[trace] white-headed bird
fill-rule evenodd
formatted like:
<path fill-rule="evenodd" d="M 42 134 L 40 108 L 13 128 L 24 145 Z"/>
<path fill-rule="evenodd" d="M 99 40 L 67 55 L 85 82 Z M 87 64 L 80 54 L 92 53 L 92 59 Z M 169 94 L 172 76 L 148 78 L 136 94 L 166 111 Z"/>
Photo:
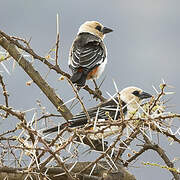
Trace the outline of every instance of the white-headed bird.
<path fill-rule="evenodd" d="M 96 21 L 88 21 L 86 22 L 80 26 L 79 30 L 70 50 L 68 65 L 72 71 L 71 81 L 77 85 L 78 87 L 82 87 L 86 85 L 85 84 L 86 80 L 93 79 L 93 80 L 99 77 L 104 70 L 105 66 L 107 62 L 107 51 L 104 43 L 103 42 L 106 33 L 112 32 L 112 29 L 104 27 L 103 25 Z"/>
<path fill-rule="evenodd" d="M 87 110 L 92 121 L 102 122 L 108 120 L 110 116 L 113 120 L 119 120 L 117 119 L 121 118 L 120 108 L 119 104 L 118 97 L 116 97 L 99 104 L 98 106 L 91 108 Z M 144 92 L 142 89 L 135 87 L 127 87 L 120 92 L 120 96 L 123 113 L 126 119 L 127 118 L 129 113 L 130 112 L 138 110 L 142 100 L 153 96 L 148 93 Z M 69 122 L 61 124 L 60 126 L 57 126 L 43 131 L 43 133 L 50 133 L 55 132 L 64 128 L 67 127 L 73 128 L 82 127 L 88 124 L 88 120 L 85 113 L 81 112 L 73 117 Z M 110 128 L 105 128 L 103 132 L 103 135 L 104 138 L 118 132 L 118 130 L 121 128 L 117 126 L 114 126 Z M 89 137 L 92 139 L 96 139 L 100 137 L 102 137 L 102 132 L 99 137 L 97 134 L 96 136 L 92 135 Z M 98 131 L 100 129 L 102 130 L 102 126 L 101 128 L 95 128 L 91 126 L 91 130 L 93 128 L 94 131 Z M 107 117 L 107 113 L 108 111 L 108 115 Z"/>

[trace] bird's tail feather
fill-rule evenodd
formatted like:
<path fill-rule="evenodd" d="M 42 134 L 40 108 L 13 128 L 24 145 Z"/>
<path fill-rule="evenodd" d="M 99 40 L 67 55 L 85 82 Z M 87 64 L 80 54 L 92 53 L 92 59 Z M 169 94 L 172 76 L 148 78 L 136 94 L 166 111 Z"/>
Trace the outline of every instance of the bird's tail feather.
<path fill-rule="evenodd" d="M 76 127 L 85 126 L 83 125 L 87 124 L 87 119 L 80 119 L 82 120 L 77 120 L 71 121 L 64 123 L 59 126 L 54 127 L 47 129 L 42 132 L 45 134 L 49 134 L 54 132 L 58 132 L 56 131 L 61 130 L 65 128 L 66 127 L 72 128 Z"/>
<path fill-rule="evenodd" d="M 77 86 L 81 87 L 85 86 L 86 78 L 87 78 L 87 74 L 82 71 L 83 72 L 76 71 L 78 72 L 73 73 L 73 74 L 70 79 L 72 82 L 72 83 L 76 83 L 77 85 Z"/>
<path fill-rule="evenodd" d="M 58 126 L 52 128 L 50 128 L 43 131 L 44 134 L 47 134 L 52 133 L 58 131 Z"/>
<path fill-rule="evenodd" d="M 45 134 L 53 133 L 54 132 L 58 132 L 56 131 L 61 130 L 70 125 L 70 124 L 66 122 L 66 123 L 61 124 L 60 126 L 56 126 L 45 130 L 42 132 Z"/>
<path fill-rule="evenodd" d="M 72 83 L 76 83 L 80 78 L 81 80 L 81 78 L 83 74 L 83 72 L 82 72 L 76 71 L 78 72 L 74 72 L 70 79 L 72 82 Z"/>

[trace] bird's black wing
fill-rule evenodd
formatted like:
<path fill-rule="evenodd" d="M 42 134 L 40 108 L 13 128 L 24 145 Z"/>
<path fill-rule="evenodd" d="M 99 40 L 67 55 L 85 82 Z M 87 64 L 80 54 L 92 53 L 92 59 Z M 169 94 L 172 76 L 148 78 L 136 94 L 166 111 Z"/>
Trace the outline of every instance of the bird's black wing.
<path fill-rule="evenodd" d="M 87 110 L 89 115 L 91 119 L 96 119 L 94 118 L 101 119 L 105 119 L 105 120 L 109 118 L 107 114 L 107 112 L 112 119 L 117 120 L 119 118 L 120 114 L 120 110 L 118 100 L 118 98 L 114 98 L 116 99 L 107 100 L 109 101 L 102 103 L 99 105 L 95 107 L 91 108 Z M 86 124 L 87 124 L 87 117 L 84 111 L 76 115 L 69 121 L 70 123 L 70 127 L 82 126 Z M 123 112 L 125 115 L 127 111 L 127 107 L 123 108 Z M 127 104 L 122 101 L 122 106 L 124 106 Z"/>
<path fill-rule="evenodd" d="M 91 119 L 95 119 L 97 116 L 97 119 L 105 119 L 105 120 L 109 118 L 106 113 L 107 112 L 108 112 L 110 117 L 115 120 L 117 120 L 118 119 L 120 115 L 120 111 L 118 103 L 118 98 L 113 99 L 109 100 L 106 102 L 104 102 L 97 106 L 89 109 L 87 110 L 89 115 Z M 59 126 L 51 128 L 44 131 L 42 132 L 45 133 L 50 133 L 58 131 L 59 128 L 60 130 L 66 127 L 67 126 L 72 128 L 75 127 L 80 127 L 86 125 L 88 122 L 88 120 L 86 115 L 83 110 L 82 112 L 81 112 L 73 117 L 72 119 L 67 122 L 69 123 L 64 123 L 58 127 Z M 125 104 L 122 100 L 122 105 L 124 108 L 123 107 L 123 112 L 125 115 L 127 111 L 126 102 Z"/>
<path fill-rule="evenodd" d="M 100 64 L 105 60 L 106 56 L 106 52 L 105 47 L 103 43 L 100 39 L 93 35 L 89 33 L 81 33 L 81 35 L 80 33 L 75 41 L 74 41 L 70 56 L 70 63 L 69 65 L 72 70 L 76 72 L 79 68 L 83 68 L 83 70 L 87 71 L 87 74 L 91 69 Z"/>

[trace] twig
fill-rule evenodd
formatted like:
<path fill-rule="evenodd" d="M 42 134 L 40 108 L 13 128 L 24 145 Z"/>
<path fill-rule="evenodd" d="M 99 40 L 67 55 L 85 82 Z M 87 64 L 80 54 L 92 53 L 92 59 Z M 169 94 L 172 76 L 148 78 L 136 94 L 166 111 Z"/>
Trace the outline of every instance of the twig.
<path fill-rule="evenodd" d="M 24 113 L 20 112 L 17 111 L 12 109 L 12 108 L 4 106 L 5 105 L 0 105 L 0 109 L 5 110 L 3 111 L 7 112 L 13 116 L 17 117 L 19 120 L 23 121 L 24 119 Z"/>
<path fill-rule="evenodd" d="M 59 26 L 59 17 L 57 13 L 57 32 L 56 45 L 56 54 L 55 58 L 56 66 L 58 66 L 58 52 L 60 39 Z"/>
<path fill-rule="evenodd" d="M 53 89 L 47 83 L 41 76 L 38 71 L 35 70 L 31 63 L 28 62 L 17 50 L 17 49 L 14 44 L 11 43 L 2 36 L 2 32 L 0 30 L 0 45 L 9 52 L 9 53 L 19 64 L 24 70 L 31 78 L 48 98 L 62 115 L 65 119 L 71 119 L 72 117 L 72 115 L 69 109 L 64 105 L 63 106 L 64 102 L 58 96 Z M 11 37 L 10 40 L 12 39 Z"/>
<path fill-rule="evenodd" d="M 148 147 L 144 145 L 142 149 L 141 149 L 137 152 L 136 152 L 134 156 L 130 157 L 129 159 L 125 161 L 126 162 L 122 164 L 126 167 L 130 164 L 129 163 L 137 159 L 137 157 L 138 157 L 142 154 L 147 150 L 148 150 Z"/>
<path fill-rule="evenodd" d="M 49 143 L 48 142 L 48 147 L 50 147 L 54 146 L 54 145 L 57 141 L 67 129 L 68 128 L 64 128 L 64 129 L 60 131 L 54 139 Z M 49 157 L 46 161 L 44 161 L 42 166 L 44 166 L 53 158 Z M 45 151 L 41 152 L 42 153 L 38 155 L 38 158 L 44 157 L 42 156 L 46 153 L 44 152 Z M 32 166 L 37 162 L 33 161 L 35 162 L 32 162 L 31 166 Z M 63 147 L 65 148 L 64 145 Z"/>
<path fill-rule="evenodd" d="M 152 124 L 150 124 L 150 128 L 154 131 L 159 132 L 157 133 L 161 133 L 167 136 L 168 137 L 172 138 L 174 141 L 180 144 L 180 139 L 178 139 L 175 135 L 168 132 L 168 130 L 164 130 L 159 128 L 161 127 L 157 127 L 154 123 Z M 172 118 L 178 117 L 174 115 L 171 116 L 166 116 L 166 118 L 164 117 L 162 118 L 161 116 L 160 119 L 169 119 L 169 117 Z"/>
<path fill-rule="evenodd" d="M 9 41 L 19 48 L 23 50 L 29 54 L 35 59 L 37 59 L 46 65 L 51 69 L 53 69 L 57 73 L 62 75 L 68 78 L 70 78 L 70 75 L 62 70 L 58 65 L 54 65 L 49 62 L 45 57 L 42 57 L 35 53 L 34 51 L 25 40 L 15 37 L 25 43 L 27 46 L 27 43 L 29 47 L 25 47 L 18 42 L 18 40 L 15 40 L 9 36 L 7 34 L 0 30 L 0 41 L 1 41 L 5 40 L 2 38 L 4 37 Z M 94 91 L 87 86 L 86 86 L 82 89 L 84 89 L 90 93 L 88 94 L 92 94 L 102 101 L 105 101 L 105 98 L 101 96 L 102 95 L 96 93 L 96 91 Z M 8 51 L 9 53 L 8 49 L 9 48 L 4 48 Z"/>
<path fill-rule="evenodd" d="M 161 87 L 161 91 L 158 95 L 156 99 L 155 99 L 153 104 L 152 105 L 149 109 L 149 114 L 150 114 L 152 110 L 154 107 L 154 105 L 155 107 L 157 103 L 164 94 L 164 90 L 167 85 L 166 84 L 162 84 L 160 85 Z"/>
<path fill-rule="evenodd" d="M 23 167 L 22 166 L 19 161 L 14 152 L 13 151 L 12 147 L 11 149 L 9 149 L 10 152 L 13 156 L 16 162 L 18 163 L 19 167 Z M 7 141 L 8 145 L 9 146 L 10 146 L 9 141 Z"/>
<path fill-rule="evenodd" d="M 36 122 L 41 121 L 39 120 L 45 119 L 51 117 L 59 117 L 57 118 L 61 117 L 62 117 L 62 116 L 58 114 L 54 114 L 50 113 L 51 114 L 47 114 L 43 115 L 36 120 Z M 33 124 L 35 123 L 34 121 Z"/>
<path fill-rule="evenodd" d="M 142 123 L 141 123 L 134 129 L 133 130 L 133 131 L 130 135 L 129 137 L 119 144 L 119 146 L 120 148 L 118 153 L 115 159 L 115 163 L 117 161 L 119 157 L 121 157 L 124 152 L 126 149 L 121 149 L 124 147 L 130 145 L 130 144 L 136 137 L 140 132 L 139 128 Z"/>
<path fill-rule="evenodd" d="M 71 136 L 69 139 L 71 140 L 68 141 L 63 145 L 55 150 L 55 152 L 53 152 L 46 142 L 37 132 L 37 131 L 34 130 L 26 126 L 27 125 L 22 122 L 22 124 L 21 124 L 23 128 L 27 131 L 28 131 L 29 134 L 32 134 L 38 138 L 39 142 L 41 142 L 47 150 L 52 156 L 50 156 L 50 157 L 55 159 L 58 165 L 63 168 L 66 174 L 70 179 L 74 179 L 66 167 L 64 163 L 59 157 L 57 154 L 57 153 L 66 147 L 69 143 L 70 142 L 71 142 L 74 137 L 75 136 Z M 40 168 L 41 168 L 45 167 L 41 165 Z"/>
<path fill-rule="evenodd" d="M 2 62 L 9 59 L 11 56 L 8 54 L 6 57 L 0 58 L 0 62 Z"/>
<path fill-rule="evenodd" d="M 55 150 L 55 151 L 54 153 L 42 138 L 40 138 L 40 140 L 46 147 L 48 151 L 52 156 L 49 156 L 40 166 L 41 169 L 44 168 L 47 163 L 53 158 L 55 158 L 59 165 L 59 166 L 63 168 L 67 175 L 68 176 L 72 179 L 75 179 L 71 176 L 70 172 L 69 172 L 64 164 L 65 163 L 61 161 L 59 157 L 58 159 L 57 153 L 62 150 L 65 149 L 66 146 L 73 140 L 74 136 L 72 136 L 64 143 L 65 144 Z"/>
<path fill-rule="evenodd" d="M 8 103 L 9 105 L 8 101 L 8 97 L 9 95 L 6 89 L 6 87 L 3 81 L 3 78 L 0 74 L 0 84 L 2 85 L 3 93 L 5 100 L 5 104 L 7 108 L 9 106 Z M 10 113 L 6 112 L 5 118 L 7 118 L 9 114 Z"/>
<path fill-rule="evenodd" d="M 123 123 L 124 121 L 124 115 L 123 110 L 122 101 L 120 97 L 120 93 L 118 91 L 118 98 L 120 110 L 120 117 L 122 120 Z"/>
<path fill-rule="evenodd" d="M 17 130 L 17 127 L 13 129 L 5 132 L 1 134 L 0 133 L 0 137 L 1 137 L 8 134 L 13 133 Z"/>
<path fill-rule="evenodd" d="M 89 92 L 89 94 L 93 95 L 97 98 L 100 99 L 101 102 L 105 102 L 106 100 L 106 98 L 105 98 L 101 95 L 97 93 L 97 92 L 92 90 L 92 88 L 91 90 L 87 84 L 85 87 L 82 88 Z"/>
<path fill-rule="evenodd" d="M 89 123 L 91 119 L 90 118 L 89 114 L 84 105 L 84 104 L 79 96 L 77 89 L 75 88 L 73 84 L 69 78 L 66 78 L 68 82 L 71 86 L 73 90 L 75 93 L 76 97 L 79 101 L 85 114 L 87 118 L 87 119 Z"/>
<path fill-rule="evenodd" d="M 56 47 L 56 57 L 55 58 L 56 66 L 58 66 L 58 56 L 59 42 L 59 33 L 57 34 Z"/>
<path fill-rule="evenodd" d="M 95 161 L 90 163 L 89 165 L 82 169 L 79 173 L 80 174 L 95 164 L 100 160 L 106 156 L 109 152 L 111 150 L 113 149 L 111 148 L 114 148 L 116 144 L 120 139 L 122 135 L 123 134 L 119 134 L 115 141 L 107 148 L 105 152 L 101 153 L 103 154 L 99 156 Z"/>
<path fill-rule="evenodd" d="M 58 73 L 62 75 L 70 78 L 70 75 L 67 73 L 63 71 L 58 67 L 60 66 L 55 66 L 52 64 L 47 60 L 46 59 L 45 57 L 42 57 L 36 54 L 33 49 L 29 47 L 27 48 L 22 45 L 16 40 L 15 40 L 2 31 L 0 29 L 0 40 L 3 40 L 3 36 L 4 37 L 9 41 L 15 45 L 19 48 L 23 50 L 34 57 L 34 59 L 38 59 L 39 60 L 49 67 L 49 68 L 54 70 Z M 24 39 L 23 41 L 26 45 L 28 44 Z M 20 37 L 19 40 L 20 38 L 22 42 L 22 40 Z M 7 50 L 9 53 L 8 49 Z"/>
<path fill-rule="evenodd" d="M 31 49 L 30 48 L 30 44 L 29 44 L 31 40 L 31 37 L 28 42 L 25 40 L 21 38 L 13 36 L 10 37 L 16 40 L 22 41 L 25 45 L 26 43 L 27 48 Z"/>
<path fill-rule="evenodd" d="M 146 142 L 147 143 L 143 146 L 146 146 L 146 148 L 151 149 L 157 152 L 159 155 L 164 161 L 168 167 L 173 168 L 174 168 L 174 165 L 173 164 L 168 157 L 162 148 L 157 144 L 152 144 L 147 137 L 143 135 L 144 139 Z M 175 172 L 171 170 L 169 170 L 172 174 L 173 175 L 175 180 L 179 180 L 180 179 L 180 175 L 179 175 Z"/>

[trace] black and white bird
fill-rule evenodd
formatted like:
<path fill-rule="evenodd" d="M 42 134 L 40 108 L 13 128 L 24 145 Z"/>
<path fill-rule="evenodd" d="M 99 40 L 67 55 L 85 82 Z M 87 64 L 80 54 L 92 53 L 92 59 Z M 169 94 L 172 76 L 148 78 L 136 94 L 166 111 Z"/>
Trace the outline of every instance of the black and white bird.
<path fill-rule="evenodd" d="M 88 21 L 86 22 L 80 26 L 79 30 L 70 50 L 69 59 L 68 63 L 69 67 L 72 71 L 71 81 L 77 85 L 78 87 L 82 87 L 85 86 L 86 80 L 92 79 L 93 80 L 97 79 L 101 74 L 104 70 L 105 66 L 107 62 L 107 51 L 105 45 L 103 41 L 105 34 L 112 32 L 113 30 L 109 28 L 104 27 L 103 25 L 96 21 Z"/>
<path fill-rule="evenodd" d="M 138 110 L 142 100 L 148 98 L 152 97 L 152 95 L 143 91 L 142 89 L 135 87 L 127 87 L 120 92 L 120 96 L 123 112 L 125 119 L 128 118 L 129 114 L 130 113 L 135 111 Z M 120 109 L 119 104 L 118 97 L 114 98 L 111 98 L 105 102 L 101 103 L 97 106 L 89 109 L 87 110 L 90 117 L 92 121 L 103 122 L 101 121 L 105 121 L 110 118 L 109 117 L 109 116 L 114 120 L 116 120 L 120 118 Z M 69 122 L 64 123 L 59 126 L 54 127 L 43 131 L 43 133 L 47 134 L 52 133 L 58 131 L 67 127 L 73 128 L 82 127 L 88 124 L 88 120 L 84 112 L 81 112 L 73 117 Z M 111 135 L 115 133 L 119 130 L 120 127 L 116 126 L 110 128 L 106 128 L 103 133 L 103 137 L 106 137 Z M 98 130 L 98 128 L 94 126 L 93 128 L 94 132 Z M 93 135 L 92 134 L 91 139 L 97 139 L 97 137 L 93 137 Z M 108 115 L 107 117 L 107 113 L 108 111 Z"/>

